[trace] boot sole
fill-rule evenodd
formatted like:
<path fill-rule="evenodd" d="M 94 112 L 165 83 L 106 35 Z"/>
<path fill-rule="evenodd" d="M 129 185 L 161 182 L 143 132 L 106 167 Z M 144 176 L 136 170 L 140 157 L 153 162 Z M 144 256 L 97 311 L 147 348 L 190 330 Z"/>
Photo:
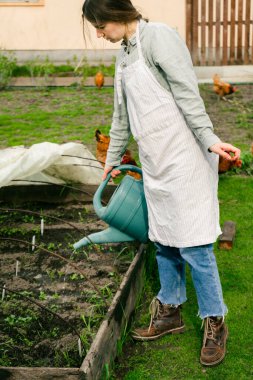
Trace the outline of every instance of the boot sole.
<path fill-rule="evenodd" d="M 225 357 L 226 353 L 226 343 L 228 336 L 228 329 L 226 335 L 225 339 L 224 348 L 224 352 L 223 356 L 214 362 L 210 363 L 211 362 L 204 362 L 200 357 L 200 363 L 205 366 L 211 367 L 217 365 L 221 362 L 222 362 Z"/>
<path fill-rule="evenodd" d="M 153 336 L 149 337 L 142 337 L 138 335 L 132 335 L 132 337 L 134 340 L 141 341 L 150 341 L 158 339 L 163 336 L 167 335 L 168 334 L 179 334 L 184 332 L 185 330 L 185 325 L 183 325 L 175 329 L 166 331 L 163 332 L 158 335 Z"/>

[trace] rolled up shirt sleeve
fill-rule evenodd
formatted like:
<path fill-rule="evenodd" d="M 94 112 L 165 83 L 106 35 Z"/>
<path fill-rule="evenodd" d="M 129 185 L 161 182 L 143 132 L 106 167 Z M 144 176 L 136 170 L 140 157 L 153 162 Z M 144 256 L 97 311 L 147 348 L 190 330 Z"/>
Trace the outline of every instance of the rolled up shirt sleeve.
<path fill-rule="evenodd" d="M 193 67 L 190 54 L 184 42 L 175 30 L 166 26 L 160 24 L 154 31 L 151 46 L 153 59 L 156 65 L 165 77 L 169 85 L 174 98 L 188 125 L 198 140 L 206 150 L 216 143 L 221 141 L 214 133 L 212 123 L 206 112 L 204 104 L 199 92 L 197 79 Z"/>

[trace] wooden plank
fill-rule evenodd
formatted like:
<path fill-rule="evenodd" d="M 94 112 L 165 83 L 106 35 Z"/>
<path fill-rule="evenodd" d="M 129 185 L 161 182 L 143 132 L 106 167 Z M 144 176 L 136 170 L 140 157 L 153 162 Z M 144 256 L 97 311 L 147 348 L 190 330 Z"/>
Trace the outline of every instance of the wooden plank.
<path fill-rule="evenodd" d="M 242 38 L 243 34 L 242 29 L 243 9 L 243 0 L 238 0 L 238 25 L 237 44 L 237 64 L 241 64 L 243 63 L 242 54 Z"/>
<path fill-rule="evenodd" d="M 90 380 L 97 380 L 101 379 L 102 372 L 105 365 L 110 363 L 117 353 L 117 343 L 126 328 L 127 324 L 133 313 L 138 298 L 143 287 L 145 275 L 145 245 L 141 245 L 139 251 L 132 262 L 118 291 L 115 296 L 106 318 L 101 325 L 94 341 L 80 369 L 85 375 L 85 379 Z"/>
<path fill-rule="evenodd" d="M 231 0 L 231 17 L 230 36 L 230 64 L 234 64 L 235 62 L 235 0 Z"/>
<path fill-rule="evenodd" d="M 208 63 L 209 65 L 213 65 L 213 26 L 214 22 L 213 17 L 213 0 L 209 0 L 208 19 Z"/>
<path fill-rule="evenodd" d="M 66 87 L 75 85 L 79 85 L 95 87 L 94 78 L 90 77 L 86 78 L 83 82 L 83 77 L 51 77 L 46 80 L 42 77 L 37 77 L 33 78 L 27 77 L 17 77 L 11 79 L 10 86 L 21 87 L 41 87 L 45 86 L 50 87 Z M 105 77 L 104 87 L 110 86 L 109 87 L 113 86 L 114 78 L 112 77 Z"/>
<path fill-rule="evenodd" d="M 251 39 L 252 43 L 251 50 L 251 62 L 253 65 L 253 25 L 251 29 L 252 29 L 252 34 Z M 251 23 L 252 24 L 253 24 L 252 20 Z"/>
<path fill-rule="evenodd" d="M 186 3 L 186 44 L 191 54 L 192 52 L 192 0 L 187 0 Z"/>
<path fill-rule="evenodd" d="M 220 60 L 221 62 L 220 55 L 220 48 L 221 50 L 220 43 L 220 33 L 221 15 L 221 7 L 220 0 L 216 0 L 216 28 L 215 33 L 216 31 L 215 39 L 216 45 L 215 43 L 216 48 L 215 55 L 215 63 L 216 65 L 220 65 Z"/>
<path fill-rule="evenodd" d="M 250 24 L 251 6 L 251 0 L 246 0 L 246 4 L 245 23 L 245 37 L 244 48 L 245 52 L 244 57 L 244 64 L 249 64 L 250 62 L 249 52 L 250 46 Z M 253 46 L 253 41 L 252 44 Z"/>
<path fill-rule="evenodd" d="M 252 30 L 251 34 L 252 32 L 251 39 L 251 62 L 253 65 L 253 20 L 251 20 L 251 32 Z M 253 8 L 253 5 L 252 6 Z"/>
<path fill-rule="evenodd" d="M 201 56 L 200 61 L 202 66 L 204 66 L 206 63 L 206 1 L 204 0 L 204 1 L 202 0 L 201 3 Z"/>
<path fill-rule="evenodd" d="M 60 380 L 77 380 L 86 379 L 82 373 L 79 368 L 51 368 L 43 367 L 45 368 L 37 367 L 30 368 L 26 367 L 0 367 L 0 379 L 3 380 L 53 380 L 51 379 Z"/>
<path fill-rule="evenodd" d="M 10 6 L 14 7 L 26 6 L 44 6 L 44 0 L 40 0 L 34 1 L 36 0 L 31 1 L 23 0 L 18 1 L 14 1 L 10 0 L 10 1 L 7 0 L 3 2 L 0 2 L 0 6 L 6 6 L 6 7 Z"/>
<path fill-rule="evenodd" d="M 228 23 L 228 0 L 224 0 L 223 3 L 223 47 L 222 52 L 223 50 L 222 59 L 222 65 L 227 65 L 228 63 Z"/>
<path fill-rule="evenodd" d="M 236 224 L 232 221 L 225 221 L 222 230 L 222 234 L 219 238 L 219 249 L 228 250 L 232 249 L 236 231 Z"/>
<path fill-rule="evenodd" d="M 193 41 L 192 46 L 192 50 L 193 64 L 195 65 L 199 65 L 198 50 L 198 13 L 199 15 L 198 8 L 198 0 L 193 0 L 193 4 L 192 25 L 193 25 L 192 28 L 193 33 L 192 34 Z"/>

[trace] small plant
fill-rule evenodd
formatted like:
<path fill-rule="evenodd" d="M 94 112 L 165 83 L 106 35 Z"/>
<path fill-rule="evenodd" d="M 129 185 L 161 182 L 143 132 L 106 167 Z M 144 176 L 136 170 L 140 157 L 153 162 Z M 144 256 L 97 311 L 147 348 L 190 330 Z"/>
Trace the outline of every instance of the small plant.
<path fill-rule="evenodd" d="M 239 168 L 236 167 L 231 170 L 231 175 L 232 173 L 248 175 L 253 175 L 253 155 L 249 152 L 246 153 L 242 153 L 241 157 L 242 163 L 241 167 Z"/>
<path fill-rule="evenodd" d="M 47 247 L 47 248 L 49 251 L 53 251 L 56 250 L 56 246 L 55 243 L 50 242 Z"/>
<path fill-rule="evenodd" d="M 8 53 L 3 53 L 0 49 L 0 90 L 5 88 L 8 87 L 9 84 L 13 74 L 13 72 L 16 66 L 16 59 L 12 53 L 6 54 Z"/>
<path fill-rule="evenodd" d="M 33 81 L 35 78 L 43 78 L 43 80 L 42 84 L 47 85 L 45 86 L 49 85 L 53 74 L 55 73 L 55 68 L 54 64 L 50 61 L 48 57 L 46 57 L 44 61 L 40 59 L 40 57 L 39 56 L 32 60 L 26 62 L 26 67 Z"/>
<path fill-rule="evenodd" d="M 80 280 L 84 278 L 85 277 L 80 274 L 79 274 L 74 273 L 70 275 L 70 280 L 75 281 L 76 281 Z"/>
<path fill-rule="evenodd" d="M 51 281 L 55 280 L 55 279 L 57 275 L 57 271 L 54 269 L 48 269 L 46 272 L 49 277 Z"/>
<path fill-rule="evenodd" d="M 43 301 L 47 299 L 47 296 L 45 292 L 41 291 L 40 290 L 39 299 L 39 300 Z"/>
<path fill-rule="evenodd" d="M 53 300 L 54 298 L 55 300 L 60 298 L 59 294 L 58 293 L 54 293 L 52 296 Z"/>
<path fill-rule="evenodd" d="M 5 318 L 4 321 L 10 326 L 16 326 L 14 325 L 20 326 L 20 327 L 29 325 L 32 322 L 33 318 L 34 317 L 28 317 L 30 316 L 24 317 L 18 316 L 11 314 L 11 315 Z"/>
<path fill-rule="evenodd" d="M 24 215 L 23 220 L 25 223 L 35 223 L 35 220 L 34 216 L 30 215 Z"/>

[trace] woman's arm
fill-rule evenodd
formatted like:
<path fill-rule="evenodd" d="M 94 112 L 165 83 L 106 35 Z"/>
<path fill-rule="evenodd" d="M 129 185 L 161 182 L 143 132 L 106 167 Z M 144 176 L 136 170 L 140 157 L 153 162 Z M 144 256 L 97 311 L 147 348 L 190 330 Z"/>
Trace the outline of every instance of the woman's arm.
<path fill-rule="evenodd" d="M 127 111 L 126 99 L 124 92 L 122 95 L 122 101 L 119 105 L 118 96 L 118 90 L 116 84 L 116 79 L 115 77 L 114 90 L 114 110 L 111 128 L 110 131 L 110 143 L 108 148 L 106 160 L 104 173 L 102 179 L 105 179 L 107 174 L 111 171 L 113 167 L 120 165 L 121 159 L 125 151 L 131 134 L 130 129 L 129 121 Z M 112 171 L 112 177 L 115 177 L 120 171 Z"/>
<path fill-rule="evenodd" d="M 214 134 L 212 122 L 206 112 L 204 103 L 199 93 L 198 84 L 191 60 L 190 54 L 184 42 L 176 31 L 162 24 L 154 27 L 153 36 L 151 43 L 152 54 L 154 62 L 162 71 L 167 80 L 176 103 L 182 112 L 187 124 L 204 147 L 205 149 L 209 149 L 213 145 L 220 142 L 220 139 Z"/>

